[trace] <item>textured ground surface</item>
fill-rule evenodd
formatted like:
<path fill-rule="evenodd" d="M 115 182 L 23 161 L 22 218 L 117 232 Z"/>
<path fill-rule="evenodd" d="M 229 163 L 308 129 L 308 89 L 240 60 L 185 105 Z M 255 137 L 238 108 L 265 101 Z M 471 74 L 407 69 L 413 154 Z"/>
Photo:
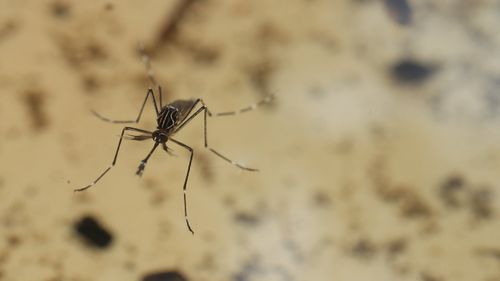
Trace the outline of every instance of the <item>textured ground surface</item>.
<path fill-rule="evenodd" d="M 231 0 L 181 1 L 70 1 L 0 0 L 0 280 L 84 281 L 141 280 L 146 274 L 174 270 L 189 280 L 360 280 L 487 281 L 500 280 L 499 198 L 500 178 L 500 1 L 479 0 L 443 1 L 410 1 L 410 11 L 397 1 L 356 0 L 262 1 Z M 169 100 L 201 96 L 213 111 L 223 111 L 248 105 L 275 91 L 278 99 L 272 105 L 244 115 L 209 119 L 209 143 L 234 159 L 259 168 L 261 173 L 242 172 L 203 149 L 203 119 L 196 120 L 176 137 L 196 149 L 189 185 L 189 211 L 196 236 L 188 232 L 183 221 L 182 184 L 189 155 L 173 145 L 177 158 L 158 150 L 152 157 L 141 179 L 133 173 L 153 143 L 124 142 L 117 166 L 94 188 L 75 195 L 72 190 L 90 182 L 110 164 L 122 126 L 100 122 L 88 112 L 92 108 L 107 116 L 126 119 L 135 118 L 149 84 L 136 47 L 140 40 L 147 45 L 157 77 Z M 150 107 L 138 127 L 152 129 L 156 124 Z M 85 242 L 80 233 L 90 232 L 96 244 Z"/>

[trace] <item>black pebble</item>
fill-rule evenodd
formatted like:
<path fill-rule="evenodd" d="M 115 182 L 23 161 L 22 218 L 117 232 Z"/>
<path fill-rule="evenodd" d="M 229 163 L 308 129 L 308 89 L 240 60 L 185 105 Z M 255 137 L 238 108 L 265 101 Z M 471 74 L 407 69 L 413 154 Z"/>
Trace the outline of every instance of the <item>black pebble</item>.
<path fill-rule="evenodd" d="M 187 281 L 187 280 L 183 275 L 176 271 L 168 271 L 164 272 L 160 272 L 152 273 L 145 275 L 142 279 L 142 281 Z"/>
<path fill-rule="evenodd" d="M 393 77 L 398 81 L 402 83 L 420 83 L 426 80 L 432 75 L 434 71 L 434 67 L 422 64 L 413 60 L 409 59 L 403 59 L 392 66 L 391 72 Z"/>
<path fill-rule="evenodd" d="M 90 246 L 103 249 L 109 247 L 113 239 L 112 234 L 97 222 L 96 219 L 90 216 L 85 216 L 74 225 L 75 229 L 78 234 L 85 239 L 85 240 Z"/>

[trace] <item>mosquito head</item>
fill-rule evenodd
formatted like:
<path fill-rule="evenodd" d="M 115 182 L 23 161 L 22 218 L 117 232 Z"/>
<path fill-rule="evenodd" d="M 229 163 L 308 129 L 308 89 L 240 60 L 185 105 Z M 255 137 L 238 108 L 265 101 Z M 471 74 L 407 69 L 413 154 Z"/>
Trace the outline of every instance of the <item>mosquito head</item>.
<path fill-rule="evenodd" d="M 168 137 L 168 135 L 164 132 L 161 130 L 157 130 L 153 132 L 152 137 L 155 142 L 159 143 L 163 143 L 167 141 Z"/>

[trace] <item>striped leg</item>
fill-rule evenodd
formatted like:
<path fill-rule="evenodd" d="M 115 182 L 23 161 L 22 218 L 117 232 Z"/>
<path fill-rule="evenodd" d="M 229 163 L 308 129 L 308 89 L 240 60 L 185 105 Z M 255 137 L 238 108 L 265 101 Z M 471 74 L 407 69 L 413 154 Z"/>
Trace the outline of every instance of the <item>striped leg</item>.
<path fill-rule="evenodd" d="M 122 141 L 123 140 L 125 131 L 134 131 L 143 133 L 147 133 L 151 134 L 151 132 L 144 130 L 136 128 L 130 127 L 124 127 L 122 130 L 120 137 L 115 154 L 114 158 L 110 166 L 108 166 L 104 172 L 99 175 L 93 182 L 82 188 L 77 189 L 73 190 L 76 192 L 83 191 L 93 186 L 94 185 L 116 164 L 117 158 Z"/>
<path fill-rule="evenodd" d="M 105 117 L 96 112 L 97 111 L 91 110 L 91 111 L 95 116 L 103 121 L 112 123 L 127 124 L 134 123 L 138 123 L 140 119 L 147 100 L 150 95 L 152 96 L 153 102 L 155 109 L 156 114 L 158 115 L 160 110 L 157 105 L 153 91 L 150 87 L 143 102 L 138 115 L 136 119 L 134 120 L 113 120 Z M 160 95 L 161 97 L 161 87 L 159 87 Z"/>
<path fill-rule="evenodd" d="M 190 152 L 190 157 L 186 175 L 185 178 L 183 188 L 184 207 L 185 221 L 187 226 L 190 232 L 194 235 L 194 232 L 191 227 L 189 221 L 188 217 L 187 204 L 187 184 L 191 166 L 194 153 L 192 148 L 174 139 L 170 138 L 171 141 L 186 149 Z"/>
<path fill-rule="evenodd" d="M 233 111 L 222 112 L 213 114 L 214 117 L 215 116 L 224 116 L 235 115 L 251 111 L 263 105 L 270 103 L 275 98 L 274 94 L 272 94 L 267 96 L 262 100 L 249 106 Z M 209 113 L 209 116 L 212 116 L 212 114 Z"/>
<path fill-rule="evenodd" d="M 151 65 L 151 61 L 145 50 L 144 45 L 141 41 L 139 44 L 139 53 L 141 54 L 142 60 L 145 66 L 146 71 L 149 79 L 153 87 L 156 88 L 158 84 L 157 81 L 154 76 L 154 72 Z M 160 110 L 163 106 L 162 101 L 162 94 L 161 87 L 159 87 L 159 100 Z"/>
<path fill-rule="evenodd" d="M 230 112 L 212 114 L 201 99 L 198 99 L 195 103 L 193 107 L 198 103 L 202 103 L 202 106 L 182 123 L 176 130 L 174 133 L 178 131 L 195 117 L 204 110 L 204 142 L 205 148 L 209 149 L 213 153 L 224 160 L 233 165 L 243 170 L 250 171 L 258 171 L 258 169 L 246 167 L 246 166 L 230 159 L 220 153 L 214 149 L 208 146 L 207 133 L 207 116 L 215 116 L 234 115 L 238 112 L 246 112 L 251 110 L 251 108 L 257 107 L 257 104 L 246 108 L 244 108 L 238 111 L 234 111 Z"/>
<path fill-rule="evenodd" d="M 157 142 L 156 141 L 152 149 L 148 154 L 144 160 L 142 160 L 140 164 L 136 173 L 136 175 L 141 176 L 143 172 L 148 160 L 152 154 L 158 146 L 161 143 Z"/>

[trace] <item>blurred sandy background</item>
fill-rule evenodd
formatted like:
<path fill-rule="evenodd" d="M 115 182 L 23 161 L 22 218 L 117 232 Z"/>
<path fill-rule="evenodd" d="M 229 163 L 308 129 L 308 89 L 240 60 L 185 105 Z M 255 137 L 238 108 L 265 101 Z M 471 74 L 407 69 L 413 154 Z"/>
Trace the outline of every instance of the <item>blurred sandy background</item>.
<path fill-rule="evenodd" d="M 500 162 L 500 1 L 476 0 L 434 1 L 396 1 L 368 0 L 248 1 L 244 0 L 164 1 L 70 1 L 0 0 L 0 280 L 65 280 L 179 280 L 145 278 L 147 274 L 174 271 L 191 280 L 421 280 L 425 281 L 500 280 L 499 198 Z M 242 172 L 203 149 L 203 118 L 197 119 L 176 136 L 196 150 L 188 187 L 190 219 L 196 234 L 192 237 L 183 222 L 182 186 L 189 154 L 174 146 L 177 157 L 171 157 L 159 149 L 150 160 L 142 178 L 135 176 L 136 168 L 149 151 L 153 142 L 124 142 L 116 167 L 92 189 L 76 194 L 72 191 L 89 183 L 111 163 L 122 126 L 102 122 L 90 114 L 91 109 L 117 119 L 134 119 L 150 83 L 135 47 L 141 40 L 148 47 L 154 69 L 168 101 L 200 96 L 214 112 L 244 107 L 275 91 L 276 103 L 244 115 L 208 119 L 209 144 L 234 159 L 260 169 L 260 173 Z M 95 247 L 75 230 L 83 217 L 91 217 L 112 236 L 110 245 Z M 151 130 L 156 126 L 150 102 L 138 127 Z"/>

